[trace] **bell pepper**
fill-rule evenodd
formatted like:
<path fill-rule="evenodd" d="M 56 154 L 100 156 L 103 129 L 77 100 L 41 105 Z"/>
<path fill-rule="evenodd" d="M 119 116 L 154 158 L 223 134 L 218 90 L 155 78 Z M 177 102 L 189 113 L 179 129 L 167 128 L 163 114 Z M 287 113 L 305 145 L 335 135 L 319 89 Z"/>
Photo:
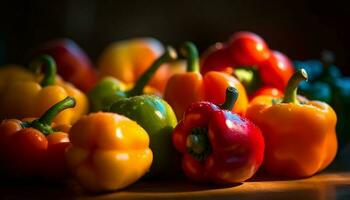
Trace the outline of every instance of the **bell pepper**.
<path fill-rule="evenodd" d="M 34 56 L 38 56 L 44 54 L 49 55 L 53 57 L 57 65 L 57 71 L 60 76 L 65 80 L 74 84 L 76 87 L 84 92 L 88 92 L 95 84 L 98 78 L 97 73 L 90 59 L 85 52 L 81 49 L 77 43 L 70 39 L 64 38 L 46 42 L 36 50 L 33 53 Z"/>
<path fill-rule="evenodd" d="M 135 121 L 145 129 L 150 138 L 150 147 L 153 153 L 153 162 L 147 177 L 154 178 L 158 178 L 171 175 L 171 172 L 176 171 L 176 164 L 174 160 L 175 155 L 175 151 L 172 146 L 171 139 L 171 135 L 173 130 L 177 124 L 177 122 L 175 114 L 171 107 L 163 100 L 157 96 L 151 95 L 141 95 L 122 99 L 117 101 L 112 104 L 109 111 L 123 115 Z"/>
<path fill-rule="evenodd" d="M 283 100 L 269 96 L 259 96 L 252 100 L 248 108 L 246 116 L 256 124 L 261 130 L 265 139 L 266 146 L 263 167 L 268 173 L 274 176 L 280 176 L 294 178 L 301 178 L 311 176 L 327 167 L 331 163 L 335 156 L 337 151 L 337 142 L 335 129 L 337 116 L 334 111 L 328 104 L 318 101 L 309 101 L 305 99 L 302 101 L 297 100 L 297 89 L 300 82 L 307 79 L 307 74 L 305 69 L 299 70 L 291 77 L 285 90 Z"/>
<path fill-rule="evenodd" d="M 201 59 L 202 66 L 201 71 L 204 74 L 210 71 L 222 71 L 231 73 L 238 67 L 243 67 L 249 69 L 252 67 L 256 67 L 258 74 L 257 78 L 261 80 L 262 86 L 268 86 L 283 90 L 294 71 L 291 61 L 283 54 L 281 52 L 270 50 L 264 40 L 259 36 L 250 32 L 236 32 L 231 38 L 228 43 L 223 45 L 223 47 L 214 49 L 211 48 L 204 53 Z M 255 92 L 255 90 L 248 93 L 251 94 Z"/>
<path fill-rule="evenodd" d="M 56 77 L 56 66 L 54 60 L 49 56 L 43 55 L 34 60 L 31 64 L 31 67 L 35 70 L 41 71 L 40 70 L 42 66 L 46 67 L 44 76 L 39 84 L 37 81 L 16 81 L 9 85 L 0 98 L 0 116 L 6 118 L 15 118 L 38 117 L 42 115 L 46 110 L 56 103 L 68 96 L 71 96 L 75 98 L 77 103 L 75 107 L 62 112 L 55 117 L 53 121 L 58 124 L 72 124 L 88 111 L 88 101 L 86 96 L 80 91 L 70 84 L 65 83 Z"/>
<path fill-rule="evenodd" d="M 152 162 L 152 152 L 149 148 L 149 138 L 145 130 L 135 122 L 123 116 L 111 113 L 98 112 L 84 116 L 76 123 L 72 127 L 69 133 L 71 143 L 66 152 L 67 164 L 73 175 L 83 187 L 91 191 L 100 191 L 115 190 L 123 188 L 135 182 L 147 172 Z"/>
<path fill-rule="evenodd" d="M 189 179 L 199 182 L 232 183 L 242 182 L 252 177 L 259 168 L 262 163 L 264 154 L 264 139 L 259 128 L 247 119 L 231 112 L 233 106 L 238 96 L 238 91 L 232 87 L 228 87 L 226 94 L 226 100 L 222 105 L 218 106 L 212 103 L 206 101 L 193 103 L 186 111 L 183 118 L 174 130 L 172 137 L 175 148 L 183 155 L 182 162 L 182 167 L 185 174 Z"/>
<path fill-rule="evenodd" d="M 303 61 L 295 61 L 294 64 L 297 69 L 305 68 L 307 72 L 313 75 L 311 79 L 307 82 L 301 83 L 299 87 L 300 93 L 301 94 L 311 99 L 314 99 L 326 102 L 326 103 L 331 104 L 333 100 L 332 98 L 334 94 L 333 93 L 333 86 L 336 80 L 340 78 L 341 74 L 338 68 L 333 65 L 334 59 L 334 55 L 328 51 L 323 51 L 321 58 L 322 62 L 315 60 L 310 60 L 302 62 Z"/>
<path fill-rule="evenodd" d="M 0 67 L 0 96 L 2 96 L 2 94 L 7 88 L 10 85 L 14 82 L 17 81 L 33 81 L 35 80 L 35 76 L 28 70 L 18 65 L 16 65 L 10 64 L 12 65 L 7 65 Z"/>
<path fill-rule="evenodd" d="M 95 86 L 89 93 L 88 95 L 91 105 L 91 110 L 94 111 L 108 111 L 108 110 L 112 103 L 122 98 L 140 95 L 144 92 L 154 94 L 160 94 L 156 90 L 150 87 L 145 87 L 154 74 L 161 66 L 164 63 L 175 60 L 177 57 L 176 52 L 170 47 L 165 50 L 162 56 L 161 56 L 156 60 L 154 62 L 142 75 L 137 81 L 133 87 L 129 89 L 127 84 L 119 80 L 112 77 L 106 77 L 99 81 Z"/>
<path fill-rule="evenodd" d="M 100 77 L 111 76 L 129 85 L 133 85 L 158 57 L 162 55 L 164 51 L 162 44 L 157 40 L 153 38 L 134 38 L 136 39 L 131 39 L 114 43 L 107 47 L 102 54 L 98 60 L 98 68 L 100 72 Z M 167 81 L 170 76 L 178 71 L 182 71 L 182 66 L 177 64 L 173 65 L 166 64 L 159 68 L 155 74 L 149 82 L 149 86 L 156 89 L 162 93 L 163 93 L 165 86 Z"/>
<path fill-rule="evenodd" d="M 349 104 L 350 84 L 349 77 L 342 76 L 341 72 L 334 64 L 335 57 L 333 53 L 329 51 L 323 51 L 321 57 L 321 61 L 317 60 L 295 61 L 295 66 L 298 70 L 303 67 L 312 75 L 311 79 L 306 83 L 300 84 L 299 89 L 301 94 L 306 96 L 306 97 L 318 100 L 323 101 L 332 105 L 336 112 L 338 117 L 337 130 L 337 137 L 340 149 L 343 149 L 350 141 L 350 137 L 348 131 L 350 127 L 349 122 L 350 116 L 346 109 Z"/>
<path fill-rule="evenodd" d="M 244 115 L 248 102 L 248 98 L 245 90 L 242 84 L 232 76 L 225 73 L 217 72 L 209 72 L 202 76 L 199 71 L 198 52 L 196 46 L 190 42 L 186 42 L 181 49 L 181 53 L 187 58 L 187 72 L 185 73 L 173 75 L 168 81 L 164 95 L 164 98 L 174 110 L 178 120 L 182 118 L 184 112 L 188 106 L 195 102 L 202 101 L 209 101 L 217 104 L 224 101 L 225 97 L 225 91 L 228 86 L 231 86 L 237 88 L 240 94 L 237 101 L 232 111 Z"/>
<path fill-rule="evenodd" d="M 271 96 L 277 98 L 282 98 L 283 96 L 283 92 L 276 88 L 270 87 L 263 87 L 259 89 L 258 89 L 254 94 L 250 96 L 250 100 L 253 99 L 258 96 L 262 96 L 264 95 Z"/>
<path fill-rule="evenodd" d="M 62 178 L 68 174 L 65 159 L 65 151 L 69 144 L 69 140 L 67 132 L 67 126 L 55 125 L 52 122 L 53 118 L 60 112 L 66 109 L 74 107 L 76 102 L 72 97 L 66 97 L 65 99 L 55 104 L 42 115 L 39 119 L 22 121 L 15 119 L 7 119 L 1 122 L 0 127 L 0 148 L 1 174 L 2 174 L 11 178 L 26 178 L 41 177 L 53 179 Z"/>

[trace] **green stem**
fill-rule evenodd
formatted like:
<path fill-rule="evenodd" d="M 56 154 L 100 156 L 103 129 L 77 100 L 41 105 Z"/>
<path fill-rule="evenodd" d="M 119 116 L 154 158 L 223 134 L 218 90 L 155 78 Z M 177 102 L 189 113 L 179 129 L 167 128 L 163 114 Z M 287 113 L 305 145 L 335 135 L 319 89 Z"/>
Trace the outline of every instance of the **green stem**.
<path fill-rule="evenodd" d="M 165 53 L 164 51 L 163 55 L 153 62 L 153 63 L 142 75 L 137 81 L 132 89 L 127 92 L 127 96 L 134 96 L 141 95 L 143 92 L 144 88 L 157 70 L 161 65 L 167 62 L 175 60 L 177 57 L 176 51 L 171 47 L 167 47 Z"/>
<path fill-rule="evenodd" d="M 298 99 L 297 98 L 297 90 L 299 85 L 301 81 L 307 80 L 308 76 L 307 71 L 306 73 L 305 69 L 301 69 L 297 71 L 293 74 L 293 75 L 289 80 L 287 85 L 285 89 L 285 92 L 284 97 L 282 103 L 299 103 Z"/>
<path fill-rule="evenodd" d="M 199 72 L 200 69 L 199 64 L 199 56 L 197 48 L 194 43 L 190 42 L 185 42 L 181 48 L 180 47 L 180 52 L 183 56 L 187 58 L 187 72 Z"/>
<path fill-rule="evenodd" d="M 34 59 L 30 64 L 30 69 L 32 69 L 35 73 L 39 73 L 40 72 L 43 65 L 46 67 L 44 77 L 40 84 L 43 88 L 44 87 L 56 84 L 55 83 L 56 75 L 57 74 L 56 70 L 56 64 L 54 60 L 51 56 L 47 55 L 43 55 Z"/>
<path fill-rule="evenodd" d="M 234 106 L 234 105 L 237 100 L 239 94 L 237 89 L 233 87 L 228 87 L 226 90 L 225 102 L 221 105 L 220 106 L 221 109 L 227 110 L 231 111 Z"/>
<path fill-rule="evenodd" d="M 75 99 L 69 96 L 66 97 L 66 98 L 59 102 L 55 104 L 44 113 L 40 118 L 35 120 L 31 122 L 24 122 L 21 126 L 28 128 L 28 127 L 32 127 L 40 131 L 46 135 L 47 135 L 54 132 L 51 126 L 53 119 L 62 111 L 66 109 L 75 107 L 76 103 Z"/>

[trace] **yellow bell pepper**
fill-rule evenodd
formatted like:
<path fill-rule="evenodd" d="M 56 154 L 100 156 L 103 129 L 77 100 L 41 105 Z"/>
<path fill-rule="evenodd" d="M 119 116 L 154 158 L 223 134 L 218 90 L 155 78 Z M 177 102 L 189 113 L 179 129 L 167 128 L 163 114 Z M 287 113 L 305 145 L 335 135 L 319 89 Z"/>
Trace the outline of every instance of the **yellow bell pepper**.
<path fill-rule="evenodd" d="M 7 86 L 11 84 L 12 82 L 17 81 L 31 81 L 35 80 L 35 76 L 28 70 L 18 65 L 5 65 L 7 66 L 2 66 L 0 69 L 0 94 L 1 96 L 5 89 L 6 91 Z"/>
<path fill-rule="evenodd" d="M 98 112 L 82 117 L 77 123 L 73 125 L 69 133 L 69 137 L 72 145 L 67 149 L 66 154 L 67 163 L 72 173 L 81 185 L 87 189 L 93 191 L 100 191 L 115 190 L 123 188 L 133 183 L 143 176 L 148 170 L 152 163 L 153 155 L 149 147 L 149 137 L 146 131 L 135 122 L 121 115 L 104 112 Z"/>
<path fill-rule="evenodd" d="M 0 97 L 0 118 L 18 118 L 39 117 L 52 106 L 68 96 L 75 98 L 77 103 L 75 108 L 68 109 L 58 114 L 53 121 L 57 124 L 72 124 L 78 120 L 83 115 L 87 113 L 88 109 L 88 101 L 86 96 L 72 85 L 64 82 L 56 75 L 56 68 L 54 60 L 50 57 L 45 55 L 37 58 L 33 64 L 36 69 L 40 69 L 41 64 L 45 64 L 46 69 L 45 74 L 43 77 L 33 75 L 33 80 L 23 81 L 14 81 L 7 85 Z M 35 80 L 39 80 L 42 79 L 40 83 Z"/>
<path fill-rule="evenodd" d="M 99 58 L 97 64 L 100 74 L 101 79 L 107 76 L 111 76 L 129 85 L 133 85 L 150 66 L 158 58 L 164 53 L 164 48 L 159 40 L 152 38 L 135 38 L 113 43 L 105 49 Z M 162 94 L 164 91 L 168 79 L 174 74 L 182 72 L 185 72 L 185 63 L 181 62 L 173 62 L 175 63 L 163 64 L 154 74 L 147 85 L 158 90 Z"/>

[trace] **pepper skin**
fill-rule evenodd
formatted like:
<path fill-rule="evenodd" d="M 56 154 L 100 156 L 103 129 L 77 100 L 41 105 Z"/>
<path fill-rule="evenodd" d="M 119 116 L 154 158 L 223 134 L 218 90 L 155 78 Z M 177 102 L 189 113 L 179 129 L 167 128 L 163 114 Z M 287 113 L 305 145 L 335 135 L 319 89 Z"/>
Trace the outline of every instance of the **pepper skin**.
<path fill-rule="evenodd" d="M 156 59 L 164 53 L 164 49 L 161 43 L 157 40 L 153 38 L 136 38 L 117 42 L 112 44 L 104 50 L 98 61 L 98 68 L 100 72 L 100 77 L 111 76 L 123 82 L 128 85 L 133 85 L 140 77 L 151 65 Z M 156 89 L 162 93 L 163 93 L 165 86 L 167 81 L 170 76 L 178 71 L 183 71 L 181 66 L 177 65 L 166 64 L 159 68 L 155 74 L 149 82 L 149 86 Z"/>
<path fill-rule="evenodd" d="M 35 76 L 28 70 L 20 66 L 16 65 L 6 65 L 0 67 L 0 96 L 2 96 L 2 94 L 12 82 L 19 81 L 33 81 L 35 80 Z"/>
<path fill-rule="evenodd" d="M 6 118 L 16 118 L 39 117 L 49 108 L 56 103 L 68 96 L 74 97 L 77 103 L 75 107 L 62 112 L 55 117 L 53 121 L 57 124 L 72 124 L 88 111 L 88 101 L 86 96 L 80 91 L 70 84 L 65 83 L 61 81 L 56 76 L 56 66 L 54 61 L 50 56 L 44 55 L 34 60 L 31 67 L 39 70 L 43 65 L 46 67 L 44 76 L 39 84 L 37 81 L 16 81 L 9 85 L 0 98 L 0 116 Z"/>
<path fill-rule="evenodd" d="M 79 46 L 79 45 L 70 39 L 64 38 L 62 39 L 58 39 L 47 42 L 41 46 L 34 52 L 34 56 L 38 56 L 43 54 L 47 54 L 53 57 L 57 65 L 57 71 L 60 76 L 65 80 L 74 84 L 76 87 L 84 92 L 87 92 L 96 84 L 98 76 L 97 77 L 97 72 L 93 66 L 91 61 L 87 55 Z"/>
<path fill-rule="evenodd" d="M 69 133 L 69 137 L 72 144 L 67 150 L 66 155 L 68 165 L 73 175 L 83 187 L 91 191 L 105 191 L 121 189 L 135 182 L 145 174 L 151 165 L 152 161 L 152 152 L 149 148 L 149 138 L 146 131 L 135 122 L 123 116 L 111 113 L 98 112 L 83 116 L 77 123 L 73 125 Z"/>
<path fill-rule="evenodd" d="M 337 142 L 335 129 L 336 123 L 336 115 L 332 108 L 324 102 L 303 100 L 302 102 L 297 99 L 297 88 L 300 81 L 308 79 L 306 71 L 302 69 L 297 71 L 291 78 L 285 90 L 284 97 L 282 100 L 269 96 L 259 96 L 252 100 L 248 108 L 246 116 L 256 124 L 261 130 L 265 139 L 266 147 L 263 167 L 270 175 L 294 178 L 301 178 L 311 176 L 327 167 L 335 157 L 337 149 Z"/>
<path fill-rule="evenodd" d="M 106 77 L 99 81 L 95 86 L 89 93 L 88 95 L 90 102 L 92 111 L 108 111 L 111 104 L 118 100 L 123 98 L 135 96 L 140 95 L 144 93 L 159 94 L 155 89 L 146 86 L 155 73 L 156 73 L 162 64 L 175 60 L 177 56 L 176 52 L 170 46 L 158 59 L 154 61 L 150 67 L 142 74 L 133 87 L 129 89 L 126 83 L 112 77 Z"/>
<path fill-rule="evenodd" d="M 128 98 L 124 98 L 113 103 L 109 111 L 123 115 L 135 121 L 146 130 L 150 138 L 150 147 L 154 156 L 152 165 L 148 174 L 148 177 L 163 177 L 168 176 L 176 166 L 176 163 L 174 163 L 175 151 L 172 147 L 171 140 L 171 134 L 177 124 L 177 120 L 174 112 L 170 106 L 163 100 L 157 96 L 145 95 L 141 95 Z"/>
<path fill-rule="evenodd" d="M 250 100 L 251 100 L 258 96 L 262 96 L 264 95 L 271 96 L 277 98 L 282 98 L 283 96 L 283 92 L 276 88 L 270 87 L 263 87 L 259 89 L 251 96 L 250 95 Z"/>
<path fill-rule="evenodd" d="M 52 125 L 52 119 L 60 112 L 68 108 L 71 108 L 75 106 L 75 99 L 68 97 L 54 105 L 42 115 L 39 119 L 28 121 L 29 120 L 22 121 L 15 119 L 5 119 L 0 125 L 0 150 L 1 174 L 10 178 L 26 178 L 41 177 L 53 179 L 61 179 L 67 175 L 68 173 L 65 160 L 65 151 L 69 144 L 68 135 L 62 127 L 58 126 Z"/>
<path fill-rule="evenodd" d="M 236 103 L 233 109 L 234 112 L 244 115 L 246 109 L 248 104 L 248 97 L 242 84 L 235 78 L 225 73 L 217 72 L 209 72 L 202 76 L 199 72 L 198 52 L 194 44 L 190 42 L 186 42 L 180 52 L 185 56 L 188 57 L 187 72 L 185 73 L 173 75 L 169 80 L 164 94 L 164 98 L 174 110 L 178 120 L 182 118 L 184 112 L 188 106 L 195 102 L 202 101 L 208 101 L 217 104 L 223 102 L 225 98 L 225 91 L 228 86 L 231 86 L 237 88 L 240 94 Z"/>
<path fill-rule="evenodd" d="M 178 151 L 183 154 L 182 165 L 183 170 L 186 176 L 190 179 L 197 182 L 232 183 L 242 182 L 252 177 L 259 168 L 263 160 L 264 150 L 264 139 L 259 128 L 247 119 L 231 112 L 233 106 L 238 94 L 236 89 L 229 87 L 226 92 L 226 101 L 220 107 L 208 102 L 198 102 L 194 103 L 186 110 L 183 120 L 178 124 L 173 133 L 173 144 Z"/>
<path fill-rule="evenodd" d="M 232 72 L 230 74 L 238 67 L 250 69 L 251 67 L 255 67 L 258 71 L 258 77 L 261 81 L 262 86 L 268 86 L 283 90 L 294 71 L 291 61 L 283 54 L 281 52 L 270 50 L 264 40 L 259 36 L 250 32 L 237 32 L 231 37 L 230 41 L 223 45 L 223 47 L 216 50 L 210 49 L 205 52 L 201 58 L 201 62 L 204 67 L 201 71 L 203 74 L 210 71 Z M 253 91 L 248 93 L 251 94 L 255 92 Z M 222 59 L 223 61 L 219 60 L 218 58 Z"/>

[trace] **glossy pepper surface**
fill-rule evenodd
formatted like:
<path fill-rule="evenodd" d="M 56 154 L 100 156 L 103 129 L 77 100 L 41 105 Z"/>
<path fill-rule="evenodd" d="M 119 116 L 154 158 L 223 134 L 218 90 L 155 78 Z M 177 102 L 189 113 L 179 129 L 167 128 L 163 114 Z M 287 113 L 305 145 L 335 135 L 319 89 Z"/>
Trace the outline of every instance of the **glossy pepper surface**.
<path fill-rule="evenodd" d="M 149 177 L 163 177 L 169 174 L 175 166 L 174 160 L 175 152 L 171 144 L 171 134 L 177 122 L 174 112 L 167 102 L 163 100 L 159 97 L 154 95 L 142 95 L 143 88 L 150 78 L 152 73 L 163 63 L 176 58 L 176 52 L 169 47 L 164 54 L 154 62 L 154 63 L 139 80 L 134 88 L 125 92 L 121 92 L 112 98 L 108 99 L 108 100 L 112 99 L 112 103 L 109 107 L 108 111 L 124 115 L 140 124 L 147 132 L 150 138 L 150 148 L 152 149 L 154 157 L 150 171 L 148 174 Z"/>
<path fill-rule="evenodd" d="M 225 100 L 225 91 L 228 86 L 236 87 L 240 94 L 234 107 L 233 106 L 233 111 L 244 115 L 247 105 L 248 107 L 248 97 L 242 84 L 235 78 L 225 73 L 217 72 L 209 72 L 202 76 L 199 71 L 198 51 L 193 43 L 187 41 L 181 50 L 181 53 L 188 58 L 187 71 L 186 73 L 178 74 L 173 75 L 169 80 L 165 91 L 164 98 L 171 106 L 174 110 L 176 115 L 179 120 L 182 118 L 184 112 L 192 103 L 200 101 L 207 101 L 219 104 Z"/>
<path fill-rule="evenodd" d="M 60 76 L 65 80 L 74 84 L 76 87 L 84 92 L 88 92 L 96 83 L 98 77 L 96 69 L 94 68 L 90 59 L 87 55 L 83 50 L 77 43 L 70 39 L 66 38 L 62 38 L 46 42 L 35 51 L 33 55 L 38 56 L 43 54 L 47 54 L 53 57 L 57 65 L 57 71 Z"/>
<path fill-rule="evenodd" d="M 0 147 L 1 173 L 11 178 L 23 178 L 42 177 L 56 179 L 63 178 L 67 175 L 67 171 L 65 159 L 65 151 L 69 144 L 69 140 L 67 132 L 70 127 L 69 125 L 56 125 L 52 124 L 53 118 L 60 112 L 64 110 L 75 106 L 75 100 L 70 97 L 66 97 L 65 99 L 54 105 L 42 115 L 39 119 L 22 121 L 15 119 L 5 119 L 0 125 Z"/>
<path fill-rule="evenodd" d="M 201 59 L 202 66 L 201 71 L 204 74 L 210 71 L 220 71 L 232 73 L 237 67 L 245 67 L 249 69 L 252 67 L 256 67 L 258 74 L 254 75 L 261 80 L 262 86 L 274 87 L 278 89 L 283 90 L 294 71 L 291 61 L 281 52 L 270 50 L 264 40 L 256 34 L 249 32 L 236 32 L 226 44 L 224 44 L 219 48 L 211 48 L 204 53 Z"/>
<path fill-rule="evenodd" d="M 91 91 L 90 91 L 88 95 L 91 105 L 91 111 L 107 111 L 111 105 L 111 104 L 120 99 L 128 97 L 140 95 L 144 93 L 155 94 L 159 94 L 156 89 L 150 87 L 146 87 L 147 84 L 153 76 L 156 71 L 161 67 L 161 65 L 167 62 L 175 60 L 177 56 L 176 52 L 170 46 L 158 59 L 154 61 L 150 67 L 148 68 L 130 89 L 128 85 L 121 81 L 112 77 L 106 77 L 99 81 Z"/>
<path fill-rule="evenodd" d="M 171 139 L 171 134 L 177 123 L 176 117 L 174 112 L 167 102 L 157 96 L 151 95 L 141 95 L 122 99 L 113 103 L 109 111 L 123 115 L 135 121 L 146 130 L 150 138 L 150 147 L 153 152 L 153 156 L 154 156 L 152 165 L 148 174 L 149 177 L 160 177 L 169 176 L 169 173 L 176 169 L 175 168 L 176 163 L 174 163 L 175 152 L 172 146 Z"/>
<path fill-rule="evenodd" d="M 314 99 L 325 102 L 329 104 L 333 107 L 337 114 L 338 119 L 337 128 L 337 138 L 339 143 L 339 147 L 342 148 L 349 144 L 350 140 L 350 136 L 349 131 L 350 125 L 349 121 L 350 117 L 348 110 L 350 95 L 350 78 L 342 75 L 340 70 L 334 64 L 335 57 L 333 53 L 329 51 L 323 51 L 321 57 L 321 61 L 317 60 L 295 61 L 295 67 L 299 69 L 304 67 L 309 74 L 310 72 L 311 76 L 310 81 L 306 82 L 300 84 L 299 89 L 300 93 L 306 97 Z"/>
<path fill-rule="evenodd" d="M 164 53 L 164 49 L 161 43 L 157 40 L 153 38 L 136 38 L 117 42 L 112 44 L 105 49 L 98 61 L 98 66 L 100 73 L 100 77 L 111 76 L 123 82 L 128 85 L 133 85 L 158 57 Z M 150 81 L 149 86 L 156 89 L 162 93 L 169 76 L 179 71 L 183 71 L 181 64 L 165 64 L 159 68 Z"/>
<path fill-rule="evenodd" d="M 91 191 L 101 191 L 121 189 L 135 182 L 147 172 L 152 162 L 152 152 L 149 147 L 149 138 L 147 132 L 135 122 L 123 116 L 111 113 L 98 112 L 90 114 L 81 118 L 78 122 L 73 125 L 69 133 L 69 137 L 72 144 L 67 150 L 66 155 L 68 165 L 72 173 L 82 186 Z"/>
<path fill-rule="evenodd" d="M 297 178 L 307 177 L 319 172 L 328 166 L 335 157 L 337 149 L 337 142 L 335 129 L 336 123 L 336 115 L 332 108 L 324 102 L 303 100 L 302 102 L 297 99 L 297 88 L 300 81 L 308 79 L 306 71 L 302 69 L 297 71 L 291 78 L 285 91 L 283 100 L 268 96 L 259 96 L 253 99 L 248 108 L 246 116 L 254 122 L 262 131 L 266 144 L 265 157 L 263 165 L 264 168 L 270 175 Z"/>
<path fill-rule="evenodd" d="M 42 64 L 46 67 L 44 76 L 39 84 L 37 81 L 17 81 L 10 84 L 3 93 L 3 94 L 0 98 L 0 116 L 4 118 L 15 118 L 38 117 L 42 115 L 46 110 L 56 103 L 68 96 L 74 97 L 77 103 L 73 109 L 64 110 L 55 117 L 53 121 L 58 124 L 71 124 L 78 120 L 83 114 L 87 113 L 88 109 L 88 101 L 86 96 L 80 91 L 70 84 L 60 81 L 58 77 L 56 77 L 56 68 L 54 60 L 49 56 L 44 55 L 39 57 L 32 62 L 32 67 L 40 71 Z"/>
<path fill-rule="evenodd" d="M 200 182 L 231 183 L 236 183 L 244 181 L 252 177 L 259 168 L 263 160 L 264 152 L 264 139 L 259 128 L 247 119 L 231 112 L 232 107 L 238 95 L 237 90 L 229 87 L 226 92 L 226 101 L 220 107 L 209 102 L 198 102 L 194 103 L 186 110 L 183 120 L 178 124 L 173 133 L 173 143 L 176 149 L 183 154 L 182 163 L 182 167 L 184 172 L 189 179 Z"/>

